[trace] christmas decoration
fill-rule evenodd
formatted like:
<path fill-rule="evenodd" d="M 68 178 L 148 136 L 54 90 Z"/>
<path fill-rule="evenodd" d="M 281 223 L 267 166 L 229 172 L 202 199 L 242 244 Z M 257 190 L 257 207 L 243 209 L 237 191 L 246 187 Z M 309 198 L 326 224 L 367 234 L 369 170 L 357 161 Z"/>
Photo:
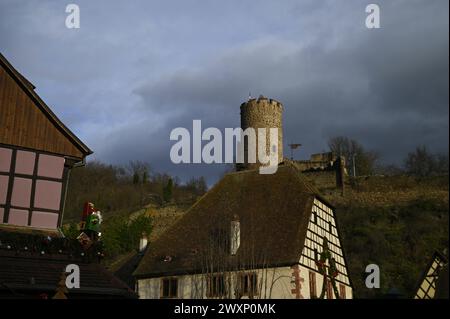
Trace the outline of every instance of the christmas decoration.
<path fill-rule="evenodd" d="M 83 232 L 77 237 L 77 239 L 84 250 L 87 250 L 92 246 L 93 242 L 89 236 Z"/>
<path fill-rule="evenodd" d="M 60 280 L 58 283 L 56 290 L 56 294 L 54 295 L 52 299 L 68 299 L 66 295 L 68 292 L 68 290 L 66 286 L 66 281 L 67 275 L 64 271 L 61 275 Z"/>
<path fill-rule="evenodd" d="M 95 262 L 100 262 L 104 257 L 103 248 L 103 244 L 99 237 L 99 232 L 102 221 L 101 213 L 95 209 L 93 204 L 89 203 L 85 208 L 85 226 L 76 238 L 67 238 L 61 233 L 55 233 L 49 236 L 47 232 L 22 233 L 11 231 L 0 231 L 0 249 L 6 254 L 12 256 L 17 256 L 24 255 L 28 258 L 37 258 L 49 260 L 56 258 L 63 260 L 66 259 L 68 263 L 84 262 L 88 263 Z M 63 297 L 60 293 L 56 297 Z"/>
<path fill-rule="evenodd" d="M 81 222 L 80 224 L 80 228 L 81 230 L 85 230 L 86 223 L 87 221 L 89 216 L 95 211 L 94 204 L 89 202 L 86 202 L 84 205 L 83 209 Z"/>
<path fill-rule="evenodd" d="M 330 251 L 328 247 L 328 241 L 326 237 L 323 237 L 322 252 L 319 254 L 316 249 L 315 254 L 315 262 L 319 272 L 321 274 L 324 276 L 321 293 L 319 297 L 320 299 L 324 299 L 326 290 L 326 286 L 330 281 L 332 286 L 336 299 L 340 299 L 339 294 L 336 284 L 335 279 L 338 276 L 339 272 L 336 267 L 336 263 L 334 258 L 332 256 Z M 328 260 L 328 265 L 326 264 Z"/>
<path fill-rule="evenodd" d="M 102 217 L 100 211 L 96 210 L 93 203 L 88 202 L 85 203 L 82 215 L 82 220 L 80 225 L 80 229 L 92 240 L 96 240 L 101 236 L 100 230 L 100 226 L 102 222 Z"/>
<path fill-rule="evenodd" d="M 82 245 L 79 240 L 61 237 L 53 237 L 49 241 L 46 235 L 32 234 L 25 234 L 3 231 L 5 232 L 0 232 L 0 250 L 7 251 L 17 254 L 25 254 L 28 256 L 38 256 L 43 257 L 47 256 L 60 255 L 69 257 L 74 256 L 79 256 L 83 252 L 85 255 L 83 259 L 87 261 L 99 260 L 99 257 L 104 257 L 103 250 L 103 243 L 100 241 L 93 241 L 86 235 L 79 235 L 88 241 L 88 244 Z"/>
<path fill-rule="evenodd" d="M 94 212 L 90 215 L 88 217 L 86 226 L 86 230 L 89 230 L 96 233 L 99 233 L 100 227 L 102 220 L 101 212 L 99 211 L 95 211 L 97 212 Z"/>

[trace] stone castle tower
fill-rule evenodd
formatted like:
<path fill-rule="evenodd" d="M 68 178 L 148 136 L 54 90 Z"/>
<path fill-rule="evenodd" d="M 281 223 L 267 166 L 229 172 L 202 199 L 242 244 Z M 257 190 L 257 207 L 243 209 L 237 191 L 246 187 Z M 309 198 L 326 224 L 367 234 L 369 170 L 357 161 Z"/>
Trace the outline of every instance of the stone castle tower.
<path fill-rule="evenodd" d="M 275 100 L 261 96 L 257 99 L 251 99 L 241 104 L 240 108 L 241 120 L 241 128 L 244 130 L 250 127 L 255 129 L 256 133 L 256 145 L 258 145 L 257 136 L 257 128 L 266 128 L 266 151 L 269 155 L 270 145 L 270 128 L 278 128 L 278 144 L 277 148 L 278 152 L 278 161 L 279 163 L 283 161 L 283 144 L 282 117 L 283 107 L 281 103 Z M 256 163 L 248 163 L 248 144 L 246 139 L 244 142 L 244 164 L 238 164 L 237 168 L 238 170 L 249 169 L 255 169 L 262 165 L 258 162 L 258 154 Z"/>

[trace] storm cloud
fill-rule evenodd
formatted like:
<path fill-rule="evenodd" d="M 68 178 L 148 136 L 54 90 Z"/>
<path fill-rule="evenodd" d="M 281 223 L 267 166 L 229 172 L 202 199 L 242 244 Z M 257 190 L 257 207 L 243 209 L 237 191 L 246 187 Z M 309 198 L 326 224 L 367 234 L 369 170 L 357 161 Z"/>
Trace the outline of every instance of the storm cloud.
<path fill-rule="evenodd" d="M 311 153 L 326 150 L 329 136 L 346 135 L 356 139 L 379 154 L 385 162 L 401 163 L 402 158 L 417 145 L 424 144 L 436 152 L 448 152 L 449 79 L 448 50 L 448 0 L 378 1 L 381 11 L 381 29 L 367 29 L 365 8 L 369 1 L 166 1 L 158 3 L 143 1 L 110 4 L 106 1 L 77 1 L 81 11 L 81 28 L 75 31 L 64 27 L 65 5 L 59 2 L 9 1 L 0 2 L 0 51 L 37 87 L 37 91 L 63 121 L 96 152 L 92 157 L 109 163 L 122 164 L 132 160 L 148 161 L 155 169 L 172 173 L 186 179 L 192 176 L 205 175 L 211 183 L 218 178 L 224 169 L 224 165 L 173 165 L 169 160 L 170 132 L 175 127 L 191 127 L 193 119 L 201 119 L 204 127 L 213 126 L 221 129 L 239 126 L 239 106 L 251 94 L 254 98 L 261 94 L 278 100 L 284 104 L 284 143 L 303 143 L 297 157 L 308 158 Z"/>

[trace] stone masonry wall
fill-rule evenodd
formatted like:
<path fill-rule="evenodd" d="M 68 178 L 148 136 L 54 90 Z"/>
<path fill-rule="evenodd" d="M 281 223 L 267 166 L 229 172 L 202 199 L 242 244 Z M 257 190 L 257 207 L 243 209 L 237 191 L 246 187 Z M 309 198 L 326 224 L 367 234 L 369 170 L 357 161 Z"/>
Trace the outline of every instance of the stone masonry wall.
<path fill-rule="evenodd" d="M 266 151 L 269 155 L 270 145 L 270 128 L 278 128 L 278 161 L 283 162 L 283 143 L 282 120 L 283 105 L 277 101 L 263 97 L 256 99 L 252 99 L 242 104 L 240 108 L 241 110 L 241 128 L 244 130 L 250 127 L 255 128 L 256 138 L 256 145 L 258 145 L 257 130 L 259 128 L 266 128 Z M 248 163 L 248 146 L 245 141 L 244 148 L 244 158 L 245 164 L 241 166 L 245 169 L 257 169 L 260 165 L 258 160 L 257 151 L 256 152 L 256 163 Z"/>

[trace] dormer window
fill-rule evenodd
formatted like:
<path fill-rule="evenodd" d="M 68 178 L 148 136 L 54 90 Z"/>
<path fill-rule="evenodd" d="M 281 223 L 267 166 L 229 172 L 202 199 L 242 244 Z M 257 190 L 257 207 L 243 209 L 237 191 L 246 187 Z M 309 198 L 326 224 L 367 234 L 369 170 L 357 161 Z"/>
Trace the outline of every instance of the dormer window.
<path fill-rule="evenodd" d="M 232 255 L 236 255 L 240 245 L 240 223 L 239 219 L 237 215 L 236 214 L 231 222 L 230 237 L 230 254 Z"/>
<path fill-rule="evenodd" d="M 143 252 L 146 248 L 148 243 L 148 238 L 145 232 L 142 235 L 141 239 L 140 237 L 139 248 L 139 252 Z"/>

